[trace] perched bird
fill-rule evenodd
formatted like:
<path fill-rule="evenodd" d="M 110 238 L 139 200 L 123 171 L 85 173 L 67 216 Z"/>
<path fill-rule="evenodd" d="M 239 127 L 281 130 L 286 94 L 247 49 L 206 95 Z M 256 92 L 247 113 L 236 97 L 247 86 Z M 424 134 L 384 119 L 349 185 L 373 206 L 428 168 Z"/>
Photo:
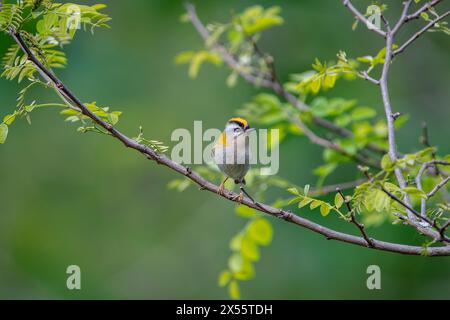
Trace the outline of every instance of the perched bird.
<path fill-rule="evenodd" d="M 227 176 L 224 181 L 220 184 L 218 191 L 219 195 L 224 193 L 224 184 L 229 178 L 233 179 L 236 184 L 239 184 L 240 189 L 240 193 L 236 200 L 242 202 L 245 193 L 253 202 L 253 199 L 244 191 L 245 182 L 244 178 L 250 167 L 250 162 L 249 133 L 254 130 L 250 128 L 247 120 L 240 118 L 231 118 L 226 124 L 225 128 L 217 140 L 212 150 L 212 158 L 222 172 Z"/>

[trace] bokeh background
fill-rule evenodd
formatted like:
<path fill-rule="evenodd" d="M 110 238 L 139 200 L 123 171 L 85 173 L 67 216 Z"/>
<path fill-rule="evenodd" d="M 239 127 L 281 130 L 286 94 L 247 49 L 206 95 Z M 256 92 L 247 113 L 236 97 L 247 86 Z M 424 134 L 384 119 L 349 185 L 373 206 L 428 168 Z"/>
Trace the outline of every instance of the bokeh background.
<path fill-rule="evenodd" d="M 56 110 L 42 110 L 33 114 L 31 127 L 24 119 L 13 124 L 6 144 L 0 147 L 0 298 L 38 298 L 211 299 L 227 298 L 227 291 L 217 286 L 217 275 L 226 265 L 229 254 L 229 240 L 246 222 L 234 214 L 234 205 L 209 193 L 192 188 L 182 193 L 167 189 L 167 183 L 178 176 L 104 136 L 76 133 L 76 127 L 65 122 Z M 205 65 L 196 81 L 188 79 L 186 67 L 174 65 L 174 58 L 180 51 L 202 48 L 202 43 L 191 25 L 179 22 L 184 7 L 181 1 L 134 0 L 130 1 L 103 1 L 109 6 L 106 10 L 112 17 L 111 30 L 98 30 L 95 35 L 80 32 L 73 44 L 66 47 L 70 67 L 57 73 L 84 101 L 94 101 L 124 111 L 119 128 L 133 137 L 141 124 L 147 136 L 167 142 L 174 128 L 192 128 L 194 120 L 202 120 L 205 127 L 221 127 L 234 111 L 259 91 L 240 80 L 237 87 L 229 89 L 224 82 L 229 70 Z M 243 298 L 262 299 L 329 299 L 333 298 L 406 299 L 450 298 L 450 259 L 403 256 L 326 240 L 321 236 L 282 221 L 272 219 L 275 230 L 274 242 L 262 251 L 262 258 L 256 265 L 257 279 L 241 284 Z M 286 81 L 288 74 L 309 69 L 314 57 L 330 61 L 341 48 L 351 57 L 376 53 L 382 46 L 381 39 L 361 29 L 351 31 L 352 17 L 339 1 L 243 1 L 194 1 L 203 21 L 226 21 L 233 10 L 240 11 L 253 4 L 282 5 L 285 24 L 264 34 L 261 47 L 274 55 L 281 78 Z M 394 62 L 390 80 L 394 110 L 411 115 L 410 120 L 398 133 L 399 147 L 404 153 L 418 150 L 421 121 L 429 122 L 431 140 L 442 154 L 449 154 L 450 48 L 448 37 L 442 34 L 427 34 Z M 320 163 L 321 149 L 308 143 L 305 138 L 291 137 L 281 147 L 281 175 L 300 185 L 316 183 L 310 170 Z M 356 98 L 363 104 L 375 106 L 382 117 L 379 91 L 368 83 L 342 81 L 327 95 Z M 420 244 L 422 239 L 407 228 L 385 225 L 369 230 L 373 235 L 386 240 Z M 0 109 L 2 116 L 13 111 L 18 85 L 2 80 L 0 84 Z M 69 291 L 66 287 L 66 267 L 72 264 L 80 265 L 82 272 L 82 291 Z M 366 287 L 366 267 L 372 264 L 380 265 L 382 273 L 382 290 L 369 291 Z M 353 227 L 331 217 L 326 219 L 306 210 L 299 214 L 341 230 L 355 231 Z M 329 182 L 347 181 L 355 177 L 354 170 L 344 169 L 330 177 Z M 0 35 L 0 53 L 12 42 L 4 35 Z M 420 25 L 414 22 L 402 31 L 400 38 Z M 387 1 L 393 10 L 398 9 L 399 1 Z M 80 1 L 91 5 L 95 1 Z"/>

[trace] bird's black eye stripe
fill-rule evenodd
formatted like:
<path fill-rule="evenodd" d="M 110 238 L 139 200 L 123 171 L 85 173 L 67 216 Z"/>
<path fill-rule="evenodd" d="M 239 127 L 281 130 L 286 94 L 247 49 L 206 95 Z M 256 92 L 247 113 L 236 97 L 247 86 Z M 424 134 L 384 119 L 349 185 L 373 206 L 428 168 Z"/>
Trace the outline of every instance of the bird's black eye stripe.
<path fill-rule="evenodd" d="M 230 123 L 232 123 L 236 124 L 243 129 L 244 129 L 244 125 L 240 122 L 236 121 L 230 121 Z"/>
<path fill-rule="evenodd" d="M 236 132 L 240 131 L 240 128 L 234 128 L 234 132 Z"/>

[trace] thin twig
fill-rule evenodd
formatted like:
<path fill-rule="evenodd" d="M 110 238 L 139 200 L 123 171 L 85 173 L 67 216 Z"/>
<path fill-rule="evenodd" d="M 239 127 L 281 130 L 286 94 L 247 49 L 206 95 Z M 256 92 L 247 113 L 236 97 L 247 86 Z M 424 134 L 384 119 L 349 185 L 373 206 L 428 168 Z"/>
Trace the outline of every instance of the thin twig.
<path fill-rule="evenodd" d="M 379 85 L 379 80 L 377 80 L 369 75 L 367 71 L 362 71 L 364 72 L 359 73 L 359 76 L 363 79 L 368 81 L 376 85 Z"/>
<path fill-rule="evenodd" d="M 449 176 L 443 180 L 434 187 L 427 195 L 427 197 L 428 199 L 434 196 L 450 179 L 450 176 Z"/>
<path fill-rule="evenodd" d="M 421 13 L 428 11 L 428 10 L 443 1 L 441 0 L 434 0 L 430 2 L 427 2 L 420 8 L 415 12 L 411 14 L 406 17 L 405 22 L 407 22 L 411 20 L 416 19 L 420 17 Z"/>
<path fill-rule="evenodd" d="M 407 17 L 409 8 L 412 2 L 412 0 L 406 0 L 404 3 L 403 10 L 400 17 L 398 21 L 394 27 L 392 31 L 392 35 L 395 35 L 401 27 L 405 22 Z"/>
<path fill-rule="evenodd" d="M 367 243 L 368 248 L 369 247 L 374 247 L 372 240 L 367 234 L 365 230 L 365 226 L 357 221 L 354 211 L 350 206 L 350 202 L 345 196 L 339 188 L 336 188 L 337 191 L 343 199 L 346 206 L 349 214 L 350 214 L 350 221 L 357 226 Z"/>
<path fill-rule="evenodd" d="M 11 30 L 10 35 L 27 55 L 29 60 L 39 69 L 48 76 L 59 92 L 66 94 L 84 114 L 100 126 L 110 132 L 111 136 L 120 141 L 127 147 L 135 150 L 159 164 L 163 165 L 195 182 L 202 190 L 207 190 L 231 201 L 238 202 L 236 193 L 228 192 L 218 195 L 219 187 L 205 179 L 195 172 L 186 167 L 171 160 L 167 157 L 146 146 L 139 143 L 123 134 L 113 126 L 104 121 L 93 113 L 61 82 L 57 76 L 43 65 L 30 50 L 18 31 Z M 344 242 L 366 247 L 367 243 L 364 238 L 340 232 L 330 229 L 306 219 L 293 214 L 290 212 L 262 204 L 258 206 L 249 199 L 244 198 L 242 204 L 273 216 L 287 221 L 325 236 L 328 239 L 333 239 Z M 411 246 L 377 240 L 373 240 L 373 249 L 413 255 L 423 255 L 424 249 L 420 246 Z M 443 246 L 441 247 L 431 247 L 426 249 L 427 255 L 434 256 L 450 256 L 450 246 Z"/>
<path fill-rule="evenodd" d="M 440 21 L 450 15 L 450 10 L 431 21 L 420 30 L 416 33 L 410 38 L 402 45 L 392 53 L 394 57 L 400 54 L 410 45 L 417 39 L 427 31 L 433 27 Z"/>

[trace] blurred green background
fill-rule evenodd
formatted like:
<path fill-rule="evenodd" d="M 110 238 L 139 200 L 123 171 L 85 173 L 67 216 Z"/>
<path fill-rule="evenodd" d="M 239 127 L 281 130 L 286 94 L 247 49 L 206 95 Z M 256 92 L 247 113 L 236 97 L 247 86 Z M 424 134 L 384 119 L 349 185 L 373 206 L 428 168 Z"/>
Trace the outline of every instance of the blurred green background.
<path fill-rule="evenodd" d="M 212 299 L 227 298 L 227 291 L 217 286 L 217 275 L 226 265 L 229 254 L 228 241 L 246 222 L 234 214 L 234 204 L 192 187 L 183 193 L 167 190 L 167 183 L 178 176 L 104 136 L 76 133 L 76 126 L 66 123 L 56 110 L 42 110 L 33 114 L 31 127 L 23 120 L 13 124 L 6 144 L 0 147 L 0 298 L 39 298 Z M 237 88 L 229 89 L 224 82 L 229 70 L 205 65 L 196 81 L 189 80 L 185 66 L 176 66 L 173 59 L 180 51 L 202 48 L 202 43 L 191 25 L 178 22 L 183 10 L 182 1 L 106 1 L 106 12 L 112 16 L 111 30 L 98 30 L 95 35 L 81 32 L 66 50 L 70 67 L 57 73 L 84 101 L 94 101 L 125 112 L 118 127 L 133 137 L 141 124 L 147 136 L 167 142 L 174 128 L 192 128 L 194 120 L 202 120 L 205 127 L 221 127 L 237 108 L 259 91 L 240 80 Z M 450 258 L 413 257 L 371 250 L 325 239 L 321 236 L 282 221 L 272 219 L 275 230 L 273 245 L 263 249 L 255 280 L 241 284 L 243 298 L 262 299 L 379 298 L 450 298 Z M 351 31 L 352 17 L 339 1 L 194 1 L 203 21 L 226 21 L 233 10 L 240 11 L 253 4 L 282 5 L 285 24 L 264 34 L 261 44 L 265 51 L 273 53 L 281 79 L 286 80 L 288 74 L 309 69 L 314 57 L 330 61 L 341 48 L 351 57 L 376 53 L 383 45 L 376 35 L 363 30 Z M 410 121 L 398 132 L 399 148 L 406 153 L 421 147 L 418 141 L 421 121 L 429 122 L 431 142 L 438 146 L 440 154 L 448 154 L 450 84 L 449 41 L 444 34 L 427 34 L 394 62 L 390 80 L 394 110 L 411 114 Z M 291 137 L 281 147 L 281 175 L 300 185 L 316 183 L 310 170 L 320 164 L 321 149 L 308 143 L 305 138 Z M 350 82 L 341 81 L 328 95 L 356 98 L 363 104 L 376 106 L 382 116 L 379 93 L 376 88 L 362 81 Z M 375 236 L 390 241 L 420 244 L 422 239 L 406 227 L 385 225 L 368 230 Z M 0 109 L 2 116 L 13 111 L 18 85 L 0 80 Z M 72 264 L 80 265 L 82 273 L 82 291 L 69 291 L 66 287 L 66 267 Z M 380 265 L 382 273 L 382 290 L 369 291 L 366 287 L 366 267 L 372 264 Z M 354 226 L 345 224 L 334 217 L 320 218 L 317 213 L 305 210 L 299 214 L 338 229 L 355 232 Z M 333 174 L 329 182 L 349 181 L 356 175 L 351 167 Z M 0 37 L 0 53 L 4 51 L 11 42 L 3 33 Z M 400 33 L 401 39 L 420 25 L 417 21 Z M 397 14 L 400 1 L 387 1 Z M 96 1 L 81 1 L 92 5 Z"/>

